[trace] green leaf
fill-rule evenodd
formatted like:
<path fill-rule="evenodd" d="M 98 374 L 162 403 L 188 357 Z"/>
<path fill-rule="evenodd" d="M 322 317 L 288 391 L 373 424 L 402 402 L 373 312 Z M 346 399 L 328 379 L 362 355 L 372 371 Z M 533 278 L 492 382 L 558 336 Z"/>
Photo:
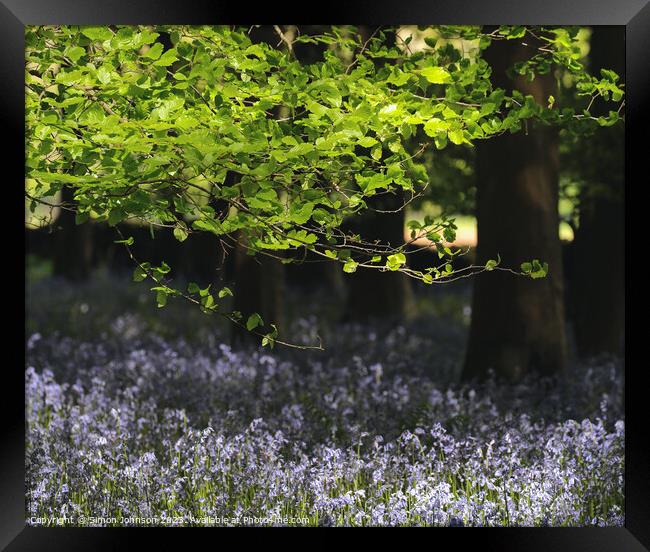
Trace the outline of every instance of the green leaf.
<path fill-rule="evenodd" d="M 133 237 L 131 235 L 129 238 L 120 240 L 117 240 L 113 243 L 119 244 L 123 244 L 128 246 L 133 245 L 134 241 L 135 241 Z"/>
<path fill-rule="evenodd" d="M 165 274 L 170 273 L 171 269 L 167 263 L 163 261 L 160 266 L 155 269 L 155 270 L 161 274 Z"/>
<path fill-rule="evenodd" d="M 351 259 L 350 259 L 345 262 L 345 263 L 343 267 L 344 272 L 349 273 L 353 273 L 357 270 L 358 264 L 357 262 Z"/>
<path fill-rule="evenodd" d="M 215 306 L 215 302 L 214 297 L 210 294 L 201 297 L 201 306 L 207 310 L 211 309 Z"/>
<path fill-rule="evenodd" d="M 126 217 L 126 213 L 121 207 L 117 207 L 110 212 L 108 219 L 108 223 L 110 226 L 114 226 L 121 222 Z"/>
<path fill-rule="evenodd" d="M 209 291 L 211 287 L 211 283 L 210 285 L 203 289 L 199 289 L 199 295 L 202 297 L 206 297 L 209 295 Z"/>
<path fill-rule="evenodd" d="M 435 48 L 437 44 L 437 39 L 436 39 L 432 37 L 425 37 L 424 40 L 427 46 L 428 46 L 431 48 Z"/>
<path fill-rule="evenodd" d="M 79 46 L 75 46 L 67 49 L 67 57 L 76 64 L 82 56 L 86 54 L 86 50 Z"/>
<path fill-rule="evenodd" d="M 501 258 L 499 254 L 497 254 L 497 258 L 496 260 L 492 260 L 492 259 L 487 261 L 485 266 L 486 270 L 491 271 L 495 268 L 500 265 L 501 261 Z"/>
<path fill-rule="evenodd" d="M 316 235 L 309 233 L 305 230 L 290 230 L 287 235 L 288 240 L 287 240 L 290 245 L 298 247 L 306 245 L 314 244 L 318 239 Z"/>
<path fill-rule="evenodd" d="M 304 142 L 306 143 L 301 143 L 294 146 L 289 150 L 290 157 L 301 156 L 305 155 L 313 151 L 314 147 L 312 143 Z"/>
<path fill-rule="evenodd" d="M 157 41 L 142 57 L 149 59 L 157 60 L 161 56 L 163 49 L 163 44 Z"/>
<path fill-rule="evenodd" d="M 328 113 L 328 108 L 316 102 L 311 101 L 307 102 L 305 106 L 308 110 L 319 118 L 323 116 Z"/>
<path fill-rule="evenodd" d="M 173 234 L 178 241 L 182 242 L 186 240 L 189 234 L 187 228 L 184 225 L 180 226 L 174 227 Z"/>
<path fill-rule="evenodd" d="M 89 38 L 94 41 L 105 41 L 111 39 L 113 35 L 112 31 L 106 27 L 81 27 L 81 33 L 85 36 Z"/>
<path fill-rule="evenodd" d="M 270 324 L 272 331 L 264 335 L 262 342 L 262 346 L 268 345 L 272 350 L 275 343 L 275 339 L 278 334 L 278 330 L 275 324 Z"/>
<path fill-rule="evenodd" d="M 198 219 L 192 222 L 192 227 L 198 230 L 208 231 L 218 235 L 224 233 L 219 223 L 212 219 Z"/>
<path fill-rule="evenodd" d="M 111 80 L 111 73 L 110 69 L 104 66 L 100 66 L 96 72 L 97 76 L 98 81 L 103 84 L 108 84 Z"/>
<path fill-rule="evenodd" d="M 548 272 L 548 265 L 545 261 L 542 265 L 539 261 L 535 260 L 533 262 L 532 270 L 530 273 L 530 277 L 534 279 L 544 278 Z"/>
<path fill-rule="evenodd" d="M 156 299 L 158 308 L 160 308 L 164 307 L 167 303 L 167 299 L 168 295 L 166 291 L 162 290 L 157 291 Z"/>
<path fill-rule="evenodd" d="M 435 84 L 445 84 L 451 82 L 451 75 L 447 70 L 442 67 L 426 67 L 419 72 L 426 78 L 428 82 Z"/>
<path fill-rule="evenodd" d="M 227 287 L 223 287 L 218 293 L 218 297 L 221 298 L 228 296 L 233 296 L 233 294 L 231 290 Z"/>
<path fill-rule="evenodd" d="M 455 130 L 450 130 L 448 133 L 449 140 L 453 143 L 458 145 L 461 144 L 466 141 L 464 137 L 463 132 L 460 128 Z"/>
<path fill-rule="evenodd" d="M 147 276 L 147 270 L 145 269 L 149 268 L 144 264 L 140 264 L 134 271 L 133 276 L 133 281 L 138 282 L 144 281 Z"/>
<path fill-rule="evenodd" d="M 434 143 L 437 149 L 444 149 L 447 145 L 447 135 L 445 134 L 439 134 L 434 137 Z"/>
<path fill-rule="evenodd" d="M 524 37 L 526 34 L 526 26 L 513 26 L 509 28 L 505 32 L 501 32 L 506 38 L 508 40 Z"/>
<path fill-rule="evenodd" d="M 190 282 L 188 285 L 188 293 L 193 294 L 199 293 L 200 289 L 200 286 L 194 282 Z"/>
<path fill-rule="evenodd" d="M 453 243 L 455 241 L 456 237 L 456 233 L 455 228 L 453 228 L 449 226 L 448 226 L 443 229 L 443 236 L 445 240 L 449 243 Z"/>
<path fill-rule="evenodd" d="M 521 271 L 525 274 L 529 276 L 534 279 L 544 278 L 548 272 L 548 262 L 540 263 L 540 261 L 536 259 L 531 262 L 525 262 L 520 265 Z"/>
<path fill-rule="evenodd" d="M 254 313 L 249 316 L 249 317 L 246 323 L 246 327 L 248 331 L 252 331 L 253 330 L 257 327 L 263 324 L 263 320 L 262 319 L 258 313 Z"/>
<path fill-rule="evenodd" d="M 373 146 L 377 144 L 379 142 L 374 138 L 369 136 L 365 136 L 358 141 L 358 143 L 360 146 L 368 148 Z"/>
<path fill-rule="evenodd" d="M 401 71 L 394 67 L 392 74 L 387 78 L 387 82 L 399 87 L 407 83 L 410 79 L 412 75 L 410 73 Z"/>
<path fill-rule="evenodd" d="M 292 204 L 290 210 L 290 220 L 297 224 L 304 224 L 310 219 L 314 209 L 315 204 L 311 202 L 308 202 L 303 204 L 297 203 Z"/>
<path fill-rule="evenodd" d="M 406 263 L 406 257 L 402 252 L 396 253 L 388 256 L 386 266 L 389 270 L 394 271 L 398 270 L 402 266 Z"/>
<path fill-rule="evenodd" d="M 165 52 L 158 60 L 153 63 L 154 66 L 168 66 L 175 62 L 178 58 L 177 53 L 175 49 L 170 49 Z"/>
<path fill-rule="evenodd" d="M 438 118 L 433 118 L 425 123 L 423 127 L 424 131 L 428 136 L 433 137 L 437 136 L 439 133 L 447 131 L 449 127 L 449 123 Z"/>

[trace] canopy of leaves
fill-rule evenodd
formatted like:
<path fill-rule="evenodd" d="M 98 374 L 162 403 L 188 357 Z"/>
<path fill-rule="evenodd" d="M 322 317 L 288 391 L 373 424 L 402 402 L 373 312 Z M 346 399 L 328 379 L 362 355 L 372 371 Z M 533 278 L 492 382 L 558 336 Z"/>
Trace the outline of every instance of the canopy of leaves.
<path fill-rule="evenodd" d="M 292 43 L 319 46 L 322 58 L 313 63 L 301 62 L 281 28 L 279 44 L 253 43 L 246 28 L 203 26 L 118 26 L 104 27 L 51 26 L 26 28 L 26 176 L 34 182 L 28 197 L 35 203 L 67 186 L 73 189 L 78 223 L 92 218 L 115 225 L 130 218 L 172 229 L 181 242 L 192 232 L 211 232 L 230 244 L 238 240 L 253 253 L 277 256 L 287 263 L 305 252 L 340 262 L 347 273 L 362 268 L 401 272 L 428 283 L 449 281 L 488 269 L 480 266 L 456 272 L 451 264 L 458 253 L 441 243 L 455 239 L 454 221 L 444 217 L 411 225 L 413 239 L 428 236 L 448 262 L 443 269 L 411 270 L 406 262 L 406 244 L 383 244 L 366 237 L 344 234 L 341 222 L 367 208 L 367 197 L 404 191 L 411 199 L 421 194 L 429 182 L 421 157 L 426 148 L 444 149 L 449 144 L 466 145 L 504 133 L 520 131 L 525 120 L 560 125 L 576 133 L 617 122 L 619 112 L 612 110 L 607 117 L 592 117 L 589 112 L 536 103 L 532 98 L 492 87 L 491 70 L 480 54 L 494 40 L 523 40 L 531 34 L 543 44 L 513 70 L 531 78 L 558 65 L 574 74 L 579 92 L 589 98 L 597 94 L 619 105 L 624 94 L 611 71 L 599 78 L 588 75 L 579 61 L 574 29 L 503 27 L 488 33 L 477 27 L 437 27 L 439 35 L 448 39 L 444 44 L 429 40 L 426 48 L 414 52 L 394 29 L 378 29 L 365 41 L 355 27 L 334 27 L 320 35 L 296 34 Z M 212 295 L 177 291 L 164 280 L 169 267 L 152 272 L 147 263 L 138 263 L 138 277 L 153 277 L 159 305 L 163 306 L 168 295 L 188 295 L 210 312 L 219 306 Z M 464 54 L 463 44 L 474 44 L 474 54 Z M 418 131 L 427 141 L 413 144 Z M 489 269 L 507 270 L 494 263 Z"/>

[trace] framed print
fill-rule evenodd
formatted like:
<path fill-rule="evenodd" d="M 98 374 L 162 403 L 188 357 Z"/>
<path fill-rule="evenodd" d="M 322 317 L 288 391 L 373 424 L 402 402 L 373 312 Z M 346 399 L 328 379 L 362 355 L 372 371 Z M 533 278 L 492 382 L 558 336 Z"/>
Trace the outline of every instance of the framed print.
<path fill-rule="evenodd" d="M 138 529 L 241 527 L 483 528 L 434 534 L 465 545 L 477 538 L 487 550 L 645 550 L 650 547 L 649 464 L 641 370 L 629 364 L 630 196 L 647 149 L 650 7 L 642 0 L 614 3 L 412 2 L 324 6 L 311 14 L 289 4 L 258 7 L 199 1 L 104 4 L 5 0 L 0 7 L 3 129 L 11 208 L 4 239 L 24 274 L 8 258 L 5 291 L 11 318 L 4 383 L 0 544 L 8 550 L 125 549 Z M 188 536 L 165 532 L 166 547 Z M 20 190 L 25 211 L 13 206 Z"/>

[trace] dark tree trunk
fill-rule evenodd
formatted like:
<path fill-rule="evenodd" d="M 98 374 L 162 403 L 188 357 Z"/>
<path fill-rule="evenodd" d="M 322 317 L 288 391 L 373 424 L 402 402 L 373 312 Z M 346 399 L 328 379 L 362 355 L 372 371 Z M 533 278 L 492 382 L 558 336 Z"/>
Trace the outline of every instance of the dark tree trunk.
<path fill-rule="evenodd" d="M 56 233 L 52 251 L 53 274 L 75 281 L 84 280 L 89 276 L 92 264 L 93 246 L 93 225 L 88 222 L 78 226 L 75 221 L 75 213 L 66 209 L 60 209 L 59 214 L 54 223 L 56 229 Z M 61 192 L 61 203 L 70 206 L 74 206 L 73 190 L 64 187 Z"/>
<path fill-rule="evenodd" d="M 498 377 L 514 381 L 527 372 L 536 371 L 547 374 L 562 370 L 565 364 L 566 350 L 563 295 L 563 270 L 558 225 L 558 133 L 547 127 L 531 127 L 525 131 L 496 137 L 477 144 L 477 204 L 476 209 L 478 232 L 477 262 L 481 264 L 500 255 L 505 265 L 518 267 L 520 263 L 536 258 L 548 262 L 549 272 L 545 279 L 535 280 L 497 272 L 483 274 L 475 278 L 472 305 L 472 317 L 463 375 L 465 379 L 486 377 L 489 369 L 493 369 Z M 538 103 L 546 104 L 549 95 L 556 95 L 553 74 L 539 76 L 531 82 L 518 78 L 513 81 L 506 78 L 505 69 L 528 54 L 530 50 L 516 41 L 504 41 L 491 44 L 485 56 L 493 69 L 493 81 L 496 86 L 509 90 L 515 88 L 526 94 L 532 94 Z"/>
<path fill-rule="evenodd" d="M 402 319 L 413 311 L 414 305 L 412 288 L 407 276 L 398 272 L 384 272 L 368 269 L 360 269 L 353 273 L 343 275 L 348 284 L 348 294 L 344 316 L 344 321 L 367 321 L 372 319 L 392 321 Z M 368 211 L 346 224 L 346 229 L 359 234 L 366 240 L 379 242 L 396 247 L 404 243 L 404 209 L 394 213 L 379 213 Z M 366 199 L 369 207 L 380 210 L 397 210 L 403 205 L 403 194 L 387 194 Z"/>
<path fill-rule="evenodd" d="M 577 352 L 580 357 L 588 357 L 603 353 L 621 353 L 624 331 L 625 230 L 624 225 L 624 145 L 623 127 L 601 128 L 591 140 L 600 159 L 593 162 L 606 163 L 597 172 L 594 181 L 581 191 L 579 224 L 573 246 L 573 265 L 569 297 Z M 615 70 L 624 80 L 625 58 L 625 30 L 621 27 L 600 26 L 594 28 L 591 39 L 590 64 L 592 73 L 599 75 L 601 67 Z M 602 258 L 607 268 L 605 271 L 595 270 Z"/>
<path fill-rule="evenodd" d="M 243 245 L 239 245 L 235 248 L 232 261 L 234 266 L 235 282 L 233 309 L 241 312 L 244 318 L 244 324 L 249 315 L 255 312 L 261 315 L 265 326 L 256 330 L 270 331 L 270 324 L 275 324 L 281 333 L 285 328 L 285 266 L 277 260 L 263 255 L 248 255 L 246 249 Z M 241 345 L 261 342 L 259 337 L 238 326 L 233 326 L 232 341 L 234 345 Z"/>

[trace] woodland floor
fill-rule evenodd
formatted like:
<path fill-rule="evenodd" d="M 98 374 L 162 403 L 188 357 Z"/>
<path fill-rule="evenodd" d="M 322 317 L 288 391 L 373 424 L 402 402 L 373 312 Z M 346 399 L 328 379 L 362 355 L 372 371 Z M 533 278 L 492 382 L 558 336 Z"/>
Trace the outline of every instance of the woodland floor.
<path fill-rule="evenodd" d="M 605 358 L 571 366 L 567 374 L 554 380 L 529 379 L 516 385 L 461 385 L 458 381 L 470 312 L 468 288 L 457 288 L 422 298 L 419 316 L 402 325 L 386 327 L 336 324 L 336 305 L 320 293 L 291 292 L 289 310 L 293 321 L 288 336 L 304 343 L 313 343 L 317 332 L 322 337 L 326 351 L 231 350 L 224 325 L 189 305 L 173 302 L 159 311 L 148 288 L 121 277 L 99 273 L 88 283 L 76 285 L 37 275 L 28 282 L 26 385 L 27 425 L 27 520 L 31 525 L 47 525 L 64 516 L 70 525 L 296 525 L 623 525 L 623 365 L 621 359 Z"/>

